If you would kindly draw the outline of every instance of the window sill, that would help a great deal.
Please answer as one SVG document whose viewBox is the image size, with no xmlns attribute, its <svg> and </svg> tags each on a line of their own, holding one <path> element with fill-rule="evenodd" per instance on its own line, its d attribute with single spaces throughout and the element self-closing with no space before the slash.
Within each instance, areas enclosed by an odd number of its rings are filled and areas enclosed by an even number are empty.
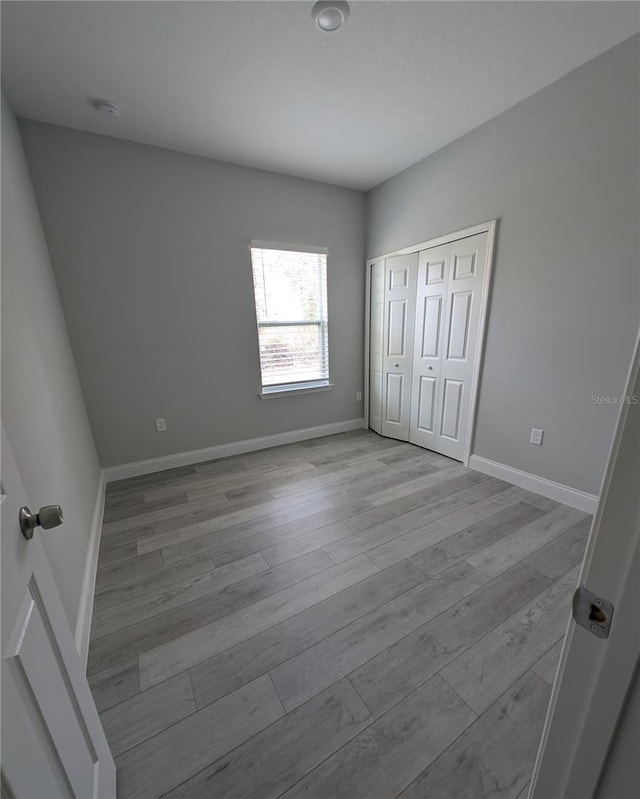
<svg viewBox="0 0 640 799">
<path fill-rule="evenodd" d="M 315 381 L 313 382 L 263 387 L 257 395 L 262 399 L 271 399 L 281 397 L 296 396 L 302 394 L 328 391 L 332 389 L 334 384 L 327 381 Z"/>
</svg>

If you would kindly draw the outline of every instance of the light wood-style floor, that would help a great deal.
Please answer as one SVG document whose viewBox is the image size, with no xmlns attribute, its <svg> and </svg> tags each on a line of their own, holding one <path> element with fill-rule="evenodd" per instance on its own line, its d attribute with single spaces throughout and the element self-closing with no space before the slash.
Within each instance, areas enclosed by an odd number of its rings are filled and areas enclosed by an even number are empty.
<svg viewBox="0 0 640 799">
<path fill-rule="evenodd" d="M 439 455 L 362 430 L 113 483 L 108 486 L 89 659 L 89 679 L 117 765 L 119 797 L 258 799 L 313 797 L 320 799 L 471 799 L 524 797 L 530 777 L 591 517 L 472 470 Z"/>
</svg>

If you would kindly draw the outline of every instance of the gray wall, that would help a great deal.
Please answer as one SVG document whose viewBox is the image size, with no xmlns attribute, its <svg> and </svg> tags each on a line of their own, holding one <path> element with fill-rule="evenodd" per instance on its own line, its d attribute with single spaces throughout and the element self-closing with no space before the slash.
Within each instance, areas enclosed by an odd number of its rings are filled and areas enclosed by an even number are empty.
<svg viewBox="0 0 640 799">
<path fill-rule="evenodd" d="M 99 454 L 104 467 L 244 439 L 362 417 L 362 404 L 355 401 L 363 379 L 363 325 L 364 195 L 353 191 L 39 123 L 21 121 L 20 126 Z M 324 246 L 329 248 L 328 273 L 330 377 L 335 386 L 331 392 L 263 401 L 258 398 L 260 378 L 249 244 L 251 239 Z M 165 417 L 168 431 L 155 433 L 154 418 Z"/>
<path fill-rule="evenodd" d="M 2 100 L 2 308 L 2 418 L 32 509 L 47 504 L 62 504 L 65 523 L 42 538 L 71 628 L 75 628 L 100 474 L 100 468 L 81 391 L 35 199 L 15 119 L 3 95 Z"/>
<path fill-rule="evenodd" d="M 617 406 L 592 404 L 592 395 L 617 395 L 623 390 L 639 320 L 638 157 L 639 68 L 637 35 L 372 191 L 368 196 L 367 257 L 373 257 L 493 218 L 500 219 L 485 362 L 474 451 L 478 455 L 594 494 L 599 489 L 617 416 Z M 531 426 L 546 430 L 542 448 L 528 444 Z"/>
</svg>

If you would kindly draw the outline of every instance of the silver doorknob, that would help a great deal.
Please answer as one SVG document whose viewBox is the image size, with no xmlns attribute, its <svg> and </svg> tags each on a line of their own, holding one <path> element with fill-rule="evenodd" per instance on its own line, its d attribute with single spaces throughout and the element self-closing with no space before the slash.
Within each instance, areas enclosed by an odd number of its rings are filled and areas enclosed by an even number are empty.
<svg viewBox="0 0 640 799">
<path fill-rule="evenodd" d="M 38 513 L 32 513 L 27 506 L 23 506 L 19 512 L 19 521 L 21 530 L 25 538 L 29 541 L 33 536 L 34 529 L 39 526 L 45 529 L 49 529 L 63 524 L 63 513 L 60 505 L 49 505 L 41 507 Z"/>
<path fill-rule="evenodd" d="M 428 366 L 427 368 L 428 370 L 432 370 L 433 368 L 432 366 Z"/>
<path fill-rule="evenodd" d="M 399 366 L 399 363 L 395 363 L 394 365 L 393 363 L 394 368 L 399 368 L 400 364 Z"/>
</svg>

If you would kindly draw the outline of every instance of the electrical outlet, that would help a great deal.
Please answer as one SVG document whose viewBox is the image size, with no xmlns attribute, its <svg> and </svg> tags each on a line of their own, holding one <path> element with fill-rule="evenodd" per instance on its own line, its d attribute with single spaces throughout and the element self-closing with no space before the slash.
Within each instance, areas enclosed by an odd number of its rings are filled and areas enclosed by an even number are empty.
<svg viewBox="0 0 640 799">
<path fill-rule="evenodd" d="M 532 428 L 531 432 L 530 441 L 531 444 L 541 446 L 543 442 L 543 438 L 544 432 L 542 429 Z"/>
<path fill-rule="evenodd" d="M 167 428 L 166 427 L 166 423 L 164 418 L 159 418 L 155 420 L 156 431 L 159 432 L 165 432 Z"/>
<path fill-rule="evenodd" d="M 359 402 L 362 400 L 362 394 L 359 390 L 356 394 L 356 401 Z"/>
</svg>

